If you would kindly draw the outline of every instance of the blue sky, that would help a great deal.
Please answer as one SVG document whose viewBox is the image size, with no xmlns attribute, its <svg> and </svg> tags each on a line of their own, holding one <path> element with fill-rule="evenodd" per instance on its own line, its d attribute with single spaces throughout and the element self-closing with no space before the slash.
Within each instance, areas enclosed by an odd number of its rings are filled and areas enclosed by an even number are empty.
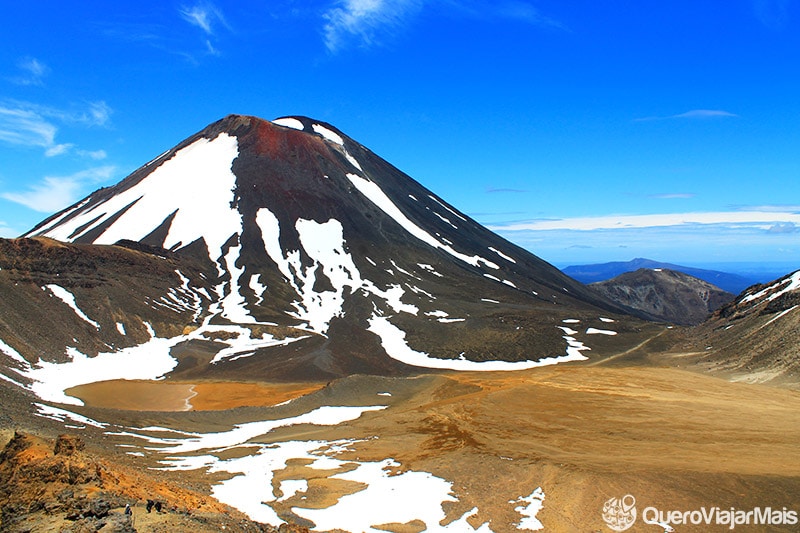
<svg viewBox="0 0 800 533">
<path fill-rule="evenodd" d="M 131 171 L 229 112 L 272 118 L 299 113 L 330 122 L 480 222 L 558 266 L 645 257 L 689 265 L 741 261 L 800 263 L 800 0 L 771 0 L 595 2 L 446 0 L 242 1 L 234 3 L 160 0 L 134 3 L 33 1 L 5 6 L 0 22 L 0 236 L 13 237 L 94 190 L 121 180 Z"/>
</svg>

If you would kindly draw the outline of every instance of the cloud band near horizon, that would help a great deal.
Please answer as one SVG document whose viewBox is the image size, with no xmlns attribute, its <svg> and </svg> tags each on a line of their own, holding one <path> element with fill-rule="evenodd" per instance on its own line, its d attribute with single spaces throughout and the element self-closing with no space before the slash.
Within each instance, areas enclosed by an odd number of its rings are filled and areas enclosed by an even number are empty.
<svg viewBox="0 0 800 533">
<path fill-rule="evenodd" d="M 758 210 L 742 211 L 704 212 L 661 214 L 605 216 L 534 220 L 504 224 L 492 224 L 487 226 L 490 230 L 507 232 L 524 231 L 572 230 L 579 231 L 589 231 L 607 229 L 625 229 L 698 225 L 743 224 L 768 230 L 776 224 L 800 224 L 800 213 L 789 210 L 782 211 Z"/>
</svg>

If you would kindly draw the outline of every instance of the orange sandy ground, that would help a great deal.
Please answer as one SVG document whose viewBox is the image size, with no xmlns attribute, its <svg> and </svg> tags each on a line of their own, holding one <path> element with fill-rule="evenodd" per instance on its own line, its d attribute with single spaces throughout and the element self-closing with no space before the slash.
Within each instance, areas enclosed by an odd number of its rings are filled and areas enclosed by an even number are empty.
<svg viewBox="0 0 800 533">
<path fill-rule="evenodd" d="M 245 406 L 272 406 L 318 390 L 324 385 L 320 383 L 280 383 L 276 384 L 240 382 L 201 382 L 195 383 L 156 381 L 113 380 L 83 385 L 71 388 L 66 391 L 68 395 L 81 399 L 85 404 L 95 407 L 148 411 L 222 410 Z"/>
</svg>

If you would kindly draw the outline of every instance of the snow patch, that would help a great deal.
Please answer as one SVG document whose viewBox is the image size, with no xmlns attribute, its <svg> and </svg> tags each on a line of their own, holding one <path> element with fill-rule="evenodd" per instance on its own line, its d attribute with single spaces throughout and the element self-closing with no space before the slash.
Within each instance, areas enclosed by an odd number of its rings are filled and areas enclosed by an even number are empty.
<svg viewBox="0 0 800 533">
<path fill-rule="evenodd" d="M 10 346 L 0 339 L 0 351 L 7 356 L 14 360 L 18 363 L 25 369 L 30 369 L 31 367 L 30 363 L 18 352 Z"/>
<path fill-rule="evenodd" d="M 228 283 L 228 292 L 220 301 L 223 317 L 235 323 L 255 323 L 256 321 L 250 314 L 249 310 L 245 307 L 246 301 L 241 292 L 239 281 L 244 274 L 244 267 L 238 267 L 236 264 L 242 248 L 240 245 L 230 247 L 224 258 L 224 263 L 230 276 Z M 224 293 L 224 289 L 220 293 Z"/>
<path fill-rule="evenodd" d="M 779 319 L 798 308 L 800 305 L 796 305 L 779 313 L 759 328 L 760 329 L 770 324 Z"/>
<path fill-rule="evenodd" d="M 600 329 L 590 327 L 586 329 L 586 334 L 592 335 L 593 334 L 600 334 L 610 336 L 618 335 L 616 331 Z"/>
<path fill-rule="evenodd" d="M 341 136 L 329 129 L 319 124 L 313 124 L 312 127 L 313 131 L 317 133 L 326 139 L 338 145 L 343 146 L 344 142 Z"/>
<path fill-rule="evenodd" d="M 436 271 L 432 265 L 431 265 L 419 263 L 417 265 L 424 270 L 438 277 L 443 277 L 443 275 Z"/>
<path fill-rule="evenodd" d="M 457 230 L 458 228 L 455 224 L 445 217 L 434 211 L 431 212 L 441 220 L 449 225 L 453 228 Z"/>
<path fill-rule="evenodd" d="M 740 303 L 745 303 L 764 298 L 769 293 L 776 290 L 782 285 L 787 285 L 784 288 L 769 295 L 766 299 L 766 301 L 771 301 L 790 291 L 800 289 L 800 270 L 794 273 L 790 276 L 776 283 L 771 285 L 756 293 L 747 295 L 740 300 Z"/>
<path fill-rule="evenodd" d="M 457 251 L 450 246 L 441 242 L 410 220 L 375 183 L 357 175 L 348 173 L 347 177 L 359 191 L 414 237 L 435 248 L 441 249 L 456 258 L 466 263 L 477 267 L 482 264 L 490 268 L 499 269 L 498 265 L 479 256 L 468 256 Z"/>
<path fill-rule="evenodd" d="M 288 499 L 301 492 L 306 492 L 308 489 L 308 481 L 303 479 L 299 480 L 289 479 L 280 482 L 279 491 L 284 495 L 275 501 L 281 502 Z"/>
<path fill-rule="evenodd" d="M 399 328 L 389 322 L 388 318 L 373 314 L 369 321 L 369 330 L 380 338 L 382 347 L 390 357 L 406 364 L 419 367 L 441 369 L 465 371 L 501 371 L 520 370 L 556 364 L 562 362 L 581 360 L 587 359 L 579 352 L 589 348 L 569 337 L 564 337 L 568 342 L 567 354 L 559 357 L 548 357 L 533 361 L 508 362 L 504 361 L 486 361 L 478 362 L 465 359 L 441 359 L 433 357 L 426 353 L 416 351 L 409 347 L 405 341 L 406 333 Z"/>
<path fill-rule="evenodd" d="M 457 524 L 439 525 L 446 517 L 441 503 L 458 501 L 452 494 L 452 483 L 426 472 L 407 471 L 394 475 L 390 472 L 401 465 L 389 457 L 381 461 L 360 463 L 356 469 L 335 475 L 330 478 L 357 482 L 367 485 L 363 490 L 343 496 L 333 505 L 324 509 L 291 508 L 294 513 L 314 522 L 318 531 L 341 530 L 356 532 L 381 533 L 382 529 L 372 527 L 388 523 L 405 523 L 418 520 L 424 523 L 428 532 L 455 531 L 463 532 L 476 530 L 467 523 L 466 516 L 474 514 L 476 510 L 469 511 Z M 488 531 L 488 527 L 479 531 Z"/>
<path fill-rule="evenodd" d="M 434 196 L 429 194 L 428 197 L 436 202 L 441 206 L 452 214 L 460 219 L 466 223 L 467 219 L 459 213 L 455 211 Z"/>
<path fill-rule="evenodd" d="M 257 299 L 255 305 L 260 306 L 263 302 L 263 295 L 267 288 L 267 287 L 260 282 L 260 274 L 253 274 L 250 278 L 248 286 L 254 293 Z"/>
<path fill-rule="evenodd" d="M 72 359 L 65 363 L 55 363 L 39 360 L 36 366 L 22 373 L 33 381 L 30 388 L 40 399 L 63 404 L 84 405 L 79 399 L 65 395 L 64 390 L 76 386 L 96 382 L 116 379 L 147 380 L 157 379 L 174 368 L 178 363 L 170 354 L 170 349 L 185 337 L 161 338 L 153 336 L 150 340 L 140 345 L 129 347 L 116 352 L 102 352 L 94 357 L 89 357 L 73 347 L 67 347 L 67 353 Z"/>
<path fill-rule="evenodd" d="M 545 527 L 536 517 L 539 511 L 542 509 L 545 495 L 540 486 L 528 496 L 519 498 L 518 500 L 509 502 L 510 503 L 519 503 L 515 510 L 523 516 L 522 520 L 518 523 L 518 529 L 536 531 L 541 530 Z"/>
<path fill-rule="evenodd" d="M 383 410 L 387 406 L 377 405 L 375 406 L 322 406 L 301 415 L 283 419 L 257 421 L 239 424 L 227 431 L 210 433 L 186 433 L 184 437 L 176 438 L 156 437 L 133 433 L 125 433 L 126 436 L 138 437 L 159 446 L 151 449 L 168 454 L 187 453 L 196 452 L 202 450 L 227 448 L 243 444 L 256 437 L 270 432 L 278 428 L 304 424 L 331 426 L 356 419 L 367 412 Z"/>
<path fill-rule="evenodd" d="M 304 268 L 301 262 L 299 251 L 291 251 L 285 254 L 280 245 L 280 226 L 276 217 L 265 207 L 256 213 L 256 221 L 261 230 L 265 250 L 300 298 L 292 304 L 296 309 L 290 315 L 307 322 L 309 328 L 316 333 L 325 334 L 332 319 L 343 314 L 344 297 L 362 289 L 385 300 L 396 312 L 417 313 L 417 307 L 400 301 L 405 292 L 400 285 L 393 285 L 384 290 L 380 289 L 371 281 L 363 279 L 346 247 L 341 222 L 331 219 L 324 223 L 301 219 L 295 223 L 302 248 L 313 261 L 311 265 Z M 318 273 L 325 277 L 334 290 L 320 291 L 314 290 Z"/>
<path fill-rule="evenodd" d="M 37 408 L 38 412 L 37 415 L 46 418 L 65 423 L 69 420 L 75 423 L 101 428 L 107 427 L 107 425 L 96 421 L 87 417 L 72 412 L 67 410 L 35 402 L 32 404 Z"/>
<path fill-rule="evenodd" d="M 512 263 L 516 264 L 516 261 L 512 258 L 495 248 L 490 246 L 488 249 L 492 251 L 504 259 Z"/>
<path fill-rule="evenodd" d="M 65 289 L 55 284 L 50 284 L 46 286 L 52 293 L 55 296 L 70 307 L 78 317 L 93 326 L 98 330 L 100 329 L 100 325 L 98 323 L 91 319 L 77 306 L 74 295 Z"/>
<path fill-rule="evenodd" d="M 236 179 L 231 169 L 233 161 L 238 155 L 238 142 L 236 137 L 222 133 L 212 140 L 201 138 L 179 151 L 134 186 L 80 213 L 75 217 L 39 234 L 63 241 L 72 242 L 104 225 L 113 217 L 119 216 L 104 232 L 91 242 L 98 244 L 113 244 L 122 239 L 139 241 L 159 227 L 169 216 L 174 216 L 163 245 L 167 249 L 185 246 L 202 237 L 206 243 L 210 260 L 214 261 L 222 255 L 222 247 L 231 236 L 242 231 L 241 215 L 231 206 Z"/>
<path fill-rule="evenodd" d="M 289 117 L 281 118 L 272 121 L 272 123 L 281 126 L 286 127 L 297 130 L 303 131 L 304 127 L 301 121 L 297 119 Z"/>
</svg>

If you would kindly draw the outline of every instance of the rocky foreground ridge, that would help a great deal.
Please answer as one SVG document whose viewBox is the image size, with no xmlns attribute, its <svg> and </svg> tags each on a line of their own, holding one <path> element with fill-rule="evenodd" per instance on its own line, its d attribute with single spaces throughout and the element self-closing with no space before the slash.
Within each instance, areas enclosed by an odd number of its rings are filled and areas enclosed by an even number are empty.
<svg viewBox="0 0 800 533">
<path fill-rule="evenodd" d="M 67 533 L 103 531 L 119 533 L 192 531 L 198 533 L 224 530 L 238 532 L 303 532 L 307 529 L 285 524 L 281 529 L 250 521 L 239 512 L 219 503 L 211 497 L 183 488 L 164 480 L 158 480 L 152 471 L 134 470 L 95 455 L 86 450 L 83 440 L 76 435 L 62 434 L 55 441 L 30 434 L 16 432 L 0 454 L 0 531 L 11 532 L 55 531 Z M 154 504 L 148 513 L 148 499 Z M 130 506 L 131 514 L 125 512 L 126 505 Z"/>
</svg>

